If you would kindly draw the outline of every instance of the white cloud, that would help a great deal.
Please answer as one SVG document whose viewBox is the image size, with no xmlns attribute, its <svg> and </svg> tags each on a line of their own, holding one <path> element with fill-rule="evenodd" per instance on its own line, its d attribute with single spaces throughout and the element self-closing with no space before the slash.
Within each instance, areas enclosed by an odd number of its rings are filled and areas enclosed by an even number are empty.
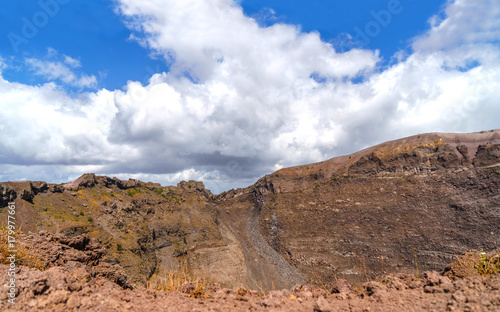
<svg viewBox="0 0 500 312">
<path fill-rule="evenodd" d="M 81 88 L 97 88 L 97 78 L 93 75 L 79 74 L 74 70 L 81 67 L 81 62 L 77 59 L 71 57 L 67 55 L 60 55 L 58 51 L 50 47 L 47 50 L 47 55 L 43 59 L 31 57 L 25 58 L 25 65 L 36 75 L 44 77 L 47 81 L 58 81 L 70 86 Z"/>
<path fill-rule="evenodd" d="M 59 80 L 63 82 L 68 85 L 83 88 L 95 88 L 97 85 L 97 80 L 95 76 L 91 74 L 91 76 L 83 74 L 79 76 L 73 72 L 70 68 L 61 62 L 53 61 L 42 60 L 35 58 L 27 58 L 25 61 L 28 66 L 36 73 L 34 74 L 41 76 L 50 81 Z"/>
<path fill-rule="evenodd" d="M 8 178 L 18 169 L 27 177 L 26 165 L 45 166 L 48 175 L 59 178 L 92 171 L 126 178 L 132 177 L 172 184 L 177 179 L 202 179 L 216 192 L 232 187 L 249 184 L 260 176 L 281 167 L 322 160 L 390 139 L 429 131 L 475 131 L 499 127 L 500 105 L 500 49 L 486 39 L 496 26 L 492 21 L 489 28 L 468 26 L 466 37 L 449 38 L 448 25 L 457 24 L 465 12 L 471 19 L 474 12 L 481 14 L 482 10 L 462 12 L 459 8 L 462 2 L 449 3 L 446 17 L 413 43 L 416 51 L 384 71 L 377 70 L 378 51 L 359 50 L 338 53 L 315 33 L 303 33 L 295 26 L 279 24 L 264 28 L 244 15 L 240 7 L 228 0 L 193 1 L 143 1 L 121 0 L 120 10 L 131 26 L 144 31 L 141 38 L 145 44 L 171 62 L 172 72 L 153 75 L 147 85 L 130 81 L 123 90 L 102 90 L 72 98 L 53 83 L 35 87 L 0 80 L 0 146 L 0 162 L 9 168 Z M 28 61 L 45 76 L 64 81 L 82 80 L 81 85 L 92 84 L 92 78 L 86 82 L 60 61 Z M 361 75 L 367 79 L 355 85 L 350 79 Z M 478 7 L 491 2 L 483 0 Z"/>
<path fill-rule="evenodd" d="M 0 75 L 1 75 L 3 70 L 7 67 L 7 64 L 5 62 L 4 57 L 3 59 L 0 55 Z"/>
<path fill-rule="evenodd" d="M 221 74 L 228 76 L 242 72 L 255 79 L 263 78 L 274 83 L 277 79 L 288 84 L 290 79 L 307 79 L 313 73 L 334 78 L 351 77 L 363 71 L 372 70 L 378 60 L 377 54 L 371 51 L 355 50 L 346 55 L 336 53 L 330 44 L 322 42 L 318 33 L 303 33 L 294 25 L 278 24 L 268 27 L 259 27 L 256 21 L 244 15 L 241 7 L 228 0 L 198 1 L 194 0 L 182 1 L 154 1 L 142 2 L 131 0 L 122 0 L 120 4 L 120 12 L 129 18 L 131 27 L 144 31 L 148 46 L 168 59 L 173 59 L 173 70 L 180 73 L 188 71 L 204 82 Z M 221 61 L 229 65 L 221 65 Z M 223 69 L 224 73 L 219 72 Z"/>
<path fill-rule="evenodd" d="M 66 55 L 64 55 L 64 63 L 68 65 L 73 68 L 77 68 L 81 67 L 81 62 L 78 60 Z"/>
<path fill-rule="evenodd" d="M 58 57 L 59 53 L 57 50 L 51 47 L 48 47 L 47 50 L 47 57 L 52 58 Z"/>
<path fill-rule="evenodd" d="M 477 44 L 481 44 L 500 41 L 500 7 L 497 0 L 482 0 L 478 1 L 462 0 L 449 0 L 442 14 L 446 17 L 433 16 L 428 20 L 432 28 L 422 36 L 417 38 L 413 44 L 413 48 L 417 51 L 433 51 L 441 49 L 454 48 L 460 45 Z"/>
</svg>

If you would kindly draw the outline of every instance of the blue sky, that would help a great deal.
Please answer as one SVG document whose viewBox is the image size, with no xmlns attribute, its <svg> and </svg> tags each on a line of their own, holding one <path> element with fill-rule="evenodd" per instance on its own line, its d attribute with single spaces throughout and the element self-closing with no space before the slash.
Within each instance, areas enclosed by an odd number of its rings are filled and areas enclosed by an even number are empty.
<svg viewBox="0 0 500 312">
<path fill-rule="evenodd" d="M 135 40 L 129 40 L 131 30 L 127 28 L 122 17 L 116 13 L 113 1 L 105 0 L 88 1 L 80 0 L 70 0 L 56 7 L 46 0 L 42 1 L 43 5 L 31 0 L 8 1 L 2 5 L 0 17 L 0 38 L 3 38 L 1 47 L 2 56 L 12 64 L 12 69 L 3 71 L 4 77 L 11 81 L 33 84 L 43 83 L 47 80 L 26 67 L 23 60 L 27 57 L 47 57 L 47 49 L 51 48 L 63 55 L 74 56 L 82 65 L 78 72 L 94 75 L 98 82 L 93 88 L 121 89 L 129 79 L 146 83 L 153 73 L 168 71 L 168 64 L 162 59 L 151 54 L 149 50 L 141 46 Z M 439 13 L 444 1 L 421 1 L 401 0 L 399 6 L 402 12 L 391 16 L 390 24 L 381 27 L 380 34 L 365 41 L 346 43 L 345 34 L 357 35 L 356 26 L 364 32 L 367 24 L 375 20 L 372 12 L 387 11 L 388 0 L 319 1 L 273 1 L 239 1 L 245 13 L 265 25 L 280 23 L 299 25 L 304 32 L 319 32 L 323 40 L 332 43 L 338 50 L 348 50 L 360 46 L 374 50 L 379 49 L 384 62 L 389 62 L 396 51 L 408 48 L 410 39 L 424 32 L 428 27 L 427 19 L 431 16 Z M 27 24 L 23 17 L 33 24 L 33 18 L 39 18 L 43 27 L 36 27 L 38 33 L 26 43 L 7 38 L 9 33 L 22 36 L 23 27 Z M 45 21 L 37 13 L 42 12 L 46 8 L 54 14 Z"/>
<path fill-rule="evenodd" d="M 26 23 L 21 18 L 25 17 L 32 23 L 34 15 L 44 9 L 35 1 L 27 0 L 5 2 L 1 6 L 1 35 L 2 41 L 1 50 L 4 58 L 13 57 L 14 68 L 4 72 L 4 77 L 12 80 L 30 84 L 43 83 L 43 79 L 24 69 L 22 64 L 25 57 L 45 57 L 49 48 L 53 48 L 62 54 L 76 57 L 82 64 L 81 71 L 98 78 L 98 87 L 117 89 L 121 88 L 129 80 L 142 80 L 151 76 L 151 71 L 148 67 L 156 69 L 161 65 L 165 71 L 164 65 L 149 57 L 148 51 L 133 41 L 128 40 L 130 33 L 120 16 L 113 12 L 113 2 L 100 0 L 92 1 L 73 0 L 57 8 L 55 16 L 49 18 L 45 26 L 38 28 L 38 34 L 27 42 L 19 44 L 17 53 L 7 37 L 10 32 L 22 36 L 22 28 Z"/>
<path fill-rule="evenodd" d="M 384 0 L 367 1 L 363 0 L 341 1 L 316 0 L 312 1 L 288 1 L 273 0 L 269 1 L 241 1 L 242 6 L 249 15 L 257 17 L 269 9 L 274 9 L 277 21 L 301 25 L 304 32 L 316 31 L 320 33 L 323 40 L 333 42 L 340 49 L 349 49 L 350 47 L 338 43 L 343 34 L 349 33 L 354 36 L 356 34 L 355 27 L 364 30 L 368 22 L 374 21 L 372 11 L 378 13 L 383 10 L 387 10 L 390 1 Z M 388 59 L 398 50 L 407 48 L 410 39 L 422 33 L 429 28 L 427 21 L 429 17 L 438 14 L 445 1 L 424 1 L 400 0 L 398 5 L 401 9 L 400 13 L 393 15 L 389 25 L 380 27 L 384 30 L 377 36 L 371 39 L 365 47 L 372 49 L 379 49 L 382 55 Z"/>
<path fill-rule="evenodd" d="M 264 175 L 284 167 L 320 161 L 349 153 L 388 140 L 425 132 L 468 132 L 500 128 L 500 7 L 495 0 L 455 1 L 407 0 L 294 1 L 174 0 L 43 0 L 39 1 L 19 0 L 4 3 L 0 8 L 0 180 L 43 180 L 51 182 L 66 182 L 86 172 L 172 184 L 189 179 L 201 180 L 216 193 L 232 188 L 248 186 Z"/>
</svg>

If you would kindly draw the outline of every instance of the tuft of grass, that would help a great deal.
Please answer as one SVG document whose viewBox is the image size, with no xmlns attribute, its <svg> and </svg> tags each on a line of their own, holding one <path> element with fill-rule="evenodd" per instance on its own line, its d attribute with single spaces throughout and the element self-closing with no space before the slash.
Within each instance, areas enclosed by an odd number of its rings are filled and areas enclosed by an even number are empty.
<svg viewBox="0 0 500 312">
<path fill-rule="evenodd" d="M 489 276 L 500 272 L 500 249 L 493 252 L 486 254 L 481 248 L 480 252 L 474 251 L 470 251 L 466 253 L 463 257 L 457 259 L 459 265 L 467 267 L 472 269 L 478 272 L 482 276 Z"/>
<path fill-rule="evenodd" d="M 80 211 L 79 215 L 80 213 L 80 216 L 84 216 L 85 215 L 83 211 Z"/>
<path fill-rule="evenodd" d="M 137 194 L 142 192 L 141 191 L 139 188 L 130 188 L 132 189 L 127 189 L 127 194 L 131 197 L 132 197 Z"/>
<path fill-rule="evenodd" d="M 475 270 L 482 276 L 489 276 L 500 272 L 500 252 L 493 253 L 488 255 L 481 249 L 479 254 L 479 258 L 475 258 L 475 262 L 471 263 L 471 267 Z"/>
<path fill-rule="evenodd" d="M 120 243 L 117 243 L 117 251 L 123 251 L 124 249 Z"/>
<path fill-rule="evenodd" d="M 93 222 L 93 218 L 89 216 L 88 219 L 89 222 Z"/>
<path fill-rule="evenodd" d="M 174 199 L 177 204 L 180 204 L 180 200 L 179 197 L 178 197 L 175 195 L 171 195 L 171 198 Z"/>
<path fill-rule="evenodd" d="M 190 297 L 201 298 L 209 298 L 206 294 L 209 286 L 208 280 L 205 278 L 201 278 L 192 273 L 189 269 L 187 262 L 188 261 L 180 262 L 180 267 L 177 269 L 170 269 L 162 268 L 149 279 L 147 283 L 147 288 L 167 292 L 174 292 L 185 291 L 187 289 Z M 189 285 L 191 287 L 185 287 Z"/>
<path fill-rule="evenodd" d="M 160 187 L 161 188 L 157 188 L 153 191 L 157 194 L 160 195 L 163 191 L 164 190 Z"/>
</svg>

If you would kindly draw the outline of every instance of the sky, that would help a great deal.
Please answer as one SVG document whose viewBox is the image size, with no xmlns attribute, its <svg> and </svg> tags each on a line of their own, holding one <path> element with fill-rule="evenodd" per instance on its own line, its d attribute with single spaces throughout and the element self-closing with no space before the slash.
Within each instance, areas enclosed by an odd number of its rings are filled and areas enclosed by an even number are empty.
<svg viewBox="0 0 500 312">
<path fill-rule="evenodd" d="M 262 176 L 284 167 L 316 162 L 351 153 L 385 141 L 425 132 L 470 132 L 500 128 L 500 7 L 496 0 L 320 0 L 310 1 L 254 0 L 95 0 L 19 0 L 2 3 L 0 7 L 0 181 L 41 180 L 56 183 L 69 181 L 89 172 L 125 179 L 132 178 L 169 185 L 185 180 L 201 180 L 214 193 L 250 185 Z"/>
</svg>

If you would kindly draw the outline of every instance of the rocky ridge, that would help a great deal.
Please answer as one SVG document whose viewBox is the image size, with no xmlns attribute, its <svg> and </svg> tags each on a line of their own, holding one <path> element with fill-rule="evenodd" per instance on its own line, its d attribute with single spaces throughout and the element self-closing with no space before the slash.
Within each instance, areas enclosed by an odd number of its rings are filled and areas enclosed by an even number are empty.
<svg viewBox="0 0 500 312">
<path fill-rule="evenodd" d="M 313 164 L 283 169 L 262 178 L 252 186 L 215 195 L 205 189 L 202 182 L 184 181 L 175 186 L 163 187 L 156 183 L 119 179 L 87 174 L 74 181 L 61 185 L 38 182 L 14 182 L 0 183 L 1 206 L 15 199 L 23 230 L 37 233 L 44 230 L 71 238 L 84 234 L 103 245 L 105 263 L 121 265 L 128 276 L 130 285 L 144 285 L 152 275 L 161 268 L 175 269 L 187 262 L 192 271 L 209 277 L 225 286 L 267 290 L 285 288 L 307 282 L 333 283 L 341 277 L 353 282 L 362 276 L 414 272 L 417 262 L 422 270 L 438 269 L 469 249 L 493 250 L 500 247 L 500 196 L 500 130 L 468 134 L 424 134 L 386 143 L 352 154 Z M 1 220 L 5 220 L 6 209 L 0 209 Z"/>
</svg>

